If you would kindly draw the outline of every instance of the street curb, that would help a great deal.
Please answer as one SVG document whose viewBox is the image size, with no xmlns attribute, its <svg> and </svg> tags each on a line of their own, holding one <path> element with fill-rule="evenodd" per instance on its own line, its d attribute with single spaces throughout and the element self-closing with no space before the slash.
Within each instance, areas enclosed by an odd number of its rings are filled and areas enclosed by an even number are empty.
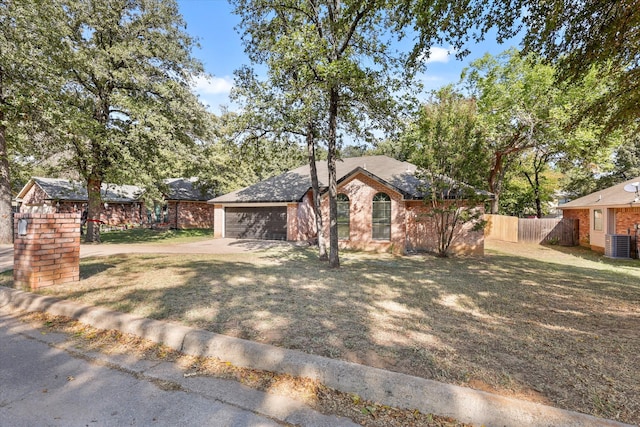
<svg viewBox="0 0 640 427">
<path fill-rule="evenodd" d="M 315 379 L 329 387 L 344 392 L 357 394 L 364 399 L 391 406 L 451 417 L 463 422 L 475 425 L 527 427 L 542 426 L 592 427 L 601 426 L 631 426 L 626 424 L 526 401 L 509 398 L 471 389 L 348 362 L 341 361 L 226 336 L 167 322 L 141 318 L 132 315 L 8 288 L 0 286 L 0 306 L 13 311 L 44 312 L 54 315 L 66 316 L 100 329 L 112 329 L 136 335 L 154 342 L 163 344 L 189 355 L 219 358 L 236 366 L 264 370 Z"/>
</svg>

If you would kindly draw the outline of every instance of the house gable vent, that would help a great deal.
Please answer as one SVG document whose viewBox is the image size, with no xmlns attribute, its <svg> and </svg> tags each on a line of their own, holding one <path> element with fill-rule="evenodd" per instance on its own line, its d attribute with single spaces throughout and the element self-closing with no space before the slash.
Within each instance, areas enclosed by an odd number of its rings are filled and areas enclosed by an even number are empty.
<svg viewBox="0 0 640 427">
<path fill-rule="evenodd" d="M 605 237 L 605 256 L 612 258 L 630 258 L 631 240 L 631 235 L 623 235 L 607 234 Z"/>
</svg>

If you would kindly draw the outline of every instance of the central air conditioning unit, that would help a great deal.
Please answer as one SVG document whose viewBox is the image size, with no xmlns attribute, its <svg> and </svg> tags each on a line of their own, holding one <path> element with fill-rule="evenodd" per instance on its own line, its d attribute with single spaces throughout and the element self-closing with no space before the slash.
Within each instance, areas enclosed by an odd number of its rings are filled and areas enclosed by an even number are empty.
<svg viewBox="0 0 640 427">
<path fill-rule="evenodd" d="M 631 258 L 631 235 L 626 235 L 606 234 L 605 237 L 605 256 L 612 258 Z"/>
</svg>

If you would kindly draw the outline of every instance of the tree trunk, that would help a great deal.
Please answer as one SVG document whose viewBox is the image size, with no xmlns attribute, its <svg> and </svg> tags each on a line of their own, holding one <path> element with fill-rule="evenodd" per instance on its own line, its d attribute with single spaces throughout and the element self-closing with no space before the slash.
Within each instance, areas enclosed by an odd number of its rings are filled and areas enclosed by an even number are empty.
<svg viewBox="0 0 640 427">
<path fill-rule="evenodd" d="M 0 108 L 0 244 L 11 244 L 13 241 L 13 224 L 11 200 L 12 200 L 9 165 L 8 158 L 8 148 L 6 138 L 5 114 L 3 109 Z M 5 105 L 3 81 L 4 73 L 0 67 L 0 107 Z"/>
<path fill-rule="evenodd" d="M 308 154 L 308 159 L 310 167 L 311 180 L 312 184 L 312 191 L 316 223 L 319 254 L 319 259 L 324 261 L 328 260 L 326 248 L 320 200 L 320 195 L 316 164 L 314 131 L 315 131 L 313 123 L 310 121 L 307 126 L 307 133 L 306 137 Z"/>
<path fill-rule="evenodd" d="M 0 244 L 11 244 L 13 240 L 12 206 L 11 205 L 12 196 L 11 192 L 9 164 L 8 159 L 8 152 L 5 134 L 7 128 L 2 124 L 4 121 L 4 114 L 0 109 Z M 2 89 L 0 85 L 0 90 Z"/>
<path fill-rule="evenodd" d="M 328 153 L 327 164 L 328 168 L 329 206 L 330 233 L 329 240 L 330 247 L 329 258 L 329 267 L 338 269 L 340 265 L 338 249 L 337 200 L 336 152 L 337 138 L 337 124 L 338 106 L 339 96 L 338 89 L 335 85 L 330 88 L 329 95 L 329 120 L 328 143 Z"/>
<path fill-rule="evenodd" d="M 100 215 L 102 208 L 101 190 L 102 178 L 93 174 L 88 179 L 87 184 L 88 200 L 87 231 L 85 237 L 85 242 L 90 243 L 100 243 Z"/>
</svg>

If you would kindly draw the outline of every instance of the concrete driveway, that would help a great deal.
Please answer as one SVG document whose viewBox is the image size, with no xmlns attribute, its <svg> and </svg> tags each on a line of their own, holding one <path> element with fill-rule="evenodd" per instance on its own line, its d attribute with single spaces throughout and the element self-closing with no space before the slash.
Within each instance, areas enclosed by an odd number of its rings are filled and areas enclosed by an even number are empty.
<svg viewBox="0 0 640 427">
<path fill-rule="evenodd" d="M 1 272 L 13 269 L 13 245 L 8 245 L 2 244 L 4 245 L 0 245 L 0 272 Z"/>
<path fill-rule="evenodd" d="M 211 239 L 188 243 L 176 244 L 98 244 L 82 244 L 80 250 L 80 257 L 105 256 L 120 254 L 151 253 L 166 254 L 221 254 L 248 253 L 275 247 L 289 247 L 294 243 L 281 241 L 253 240 L 225 239 Z M 0 245 L 0 272 L 11 270 L 13 266 L 13 245 Z"/>
</svg>

